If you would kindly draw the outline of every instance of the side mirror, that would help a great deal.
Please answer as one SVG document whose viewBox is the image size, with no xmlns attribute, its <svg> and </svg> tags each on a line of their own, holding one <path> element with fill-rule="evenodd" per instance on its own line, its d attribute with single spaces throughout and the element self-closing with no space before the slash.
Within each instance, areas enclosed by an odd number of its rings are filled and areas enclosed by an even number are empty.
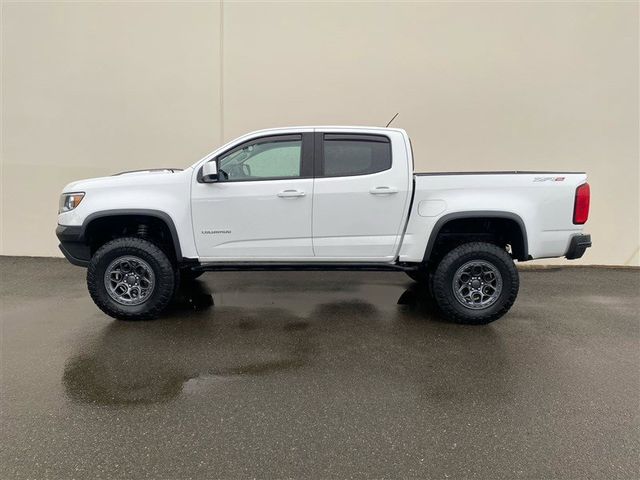
<svg viewBox="0 0 640 480">
<path fill-rule="evenodd" d="M 205 163 L 202 169 L 202 181 L 205 183 L 213 183 L 218 181 L 218 175 L 217 162 L 215 160 Z"/>
</svg>

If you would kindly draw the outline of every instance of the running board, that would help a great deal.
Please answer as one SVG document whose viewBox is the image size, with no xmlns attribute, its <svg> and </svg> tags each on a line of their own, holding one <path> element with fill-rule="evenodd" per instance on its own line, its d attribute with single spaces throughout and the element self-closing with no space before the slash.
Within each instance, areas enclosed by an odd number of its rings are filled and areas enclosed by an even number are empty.
<svg viewBox="0 0 640 480">
<path fill-rule="evenodd" d="M 218 262 L 216 263 L 206 263 L 193 266 L 190 270 L 199 271 L 275 271 L 279 270 L 290 271 L 413 271 L 417 269 L 419 264 L 408 264 L 404 265 L 396 264 L 364 263 L 331 263 L 319 262 L 307 263 L 285 262 Z"/>
</svg>

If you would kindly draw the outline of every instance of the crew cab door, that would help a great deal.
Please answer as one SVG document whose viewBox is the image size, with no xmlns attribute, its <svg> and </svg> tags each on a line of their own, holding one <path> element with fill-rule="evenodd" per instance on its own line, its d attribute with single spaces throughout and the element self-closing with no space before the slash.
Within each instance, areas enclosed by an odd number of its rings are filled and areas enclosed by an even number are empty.
<svg viewBox="0 0 640 480">
<path fill-rule="evenodd" d="M 313 245 L 316 259 L 360 261 L 391 261 L 397 253 L 406 220 L 410 195 L 412 175 L 403 136 L 398 132 L 389 132 L 389 135 L 326 131 L 315 133 L 315 172 L 313 216 Z"/>
<path fill-rule="evenodd" d="M 203 183 L 200 171 L 192 184 L 192 213 L 195 243 L 201 261 L 255 261 L 304 259 L 313 256 L 311 228 L 313 181 L 312 174 L 313 146 L 313 133 L 282 134 L 251 139 L 224 152 L 214 159 L 218 166 L 218 180 L 214 183 Z"/>
</svg>

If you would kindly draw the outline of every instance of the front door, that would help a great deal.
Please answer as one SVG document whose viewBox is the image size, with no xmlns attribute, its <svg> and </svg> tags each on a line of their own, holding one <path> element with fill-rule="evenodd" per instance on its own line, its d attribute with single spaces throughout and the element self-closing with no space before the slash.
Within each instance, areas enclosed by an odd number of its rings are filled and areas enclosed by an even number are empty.
<svg viewBox="0 0 640 480">
<path fill-rule="evenodd" d="M 396 256 L 406 219 L 411 185 L 410 170 L 411 166 L 403 163 L 409 158 L 401 135 L 391 131 L 390 136 L 349 133 L 326 133 L 316 133 L 316 177 L 314 187 L 313 226 L 313 243 L 316 260 L 373 261 L 391 261 Z M 392 159 L 392 150 L 401 154 Z"/>
<path fill-rule="evenodd" d="M 195 241 L 199 256 L 204 261 L 264 261 L 305 259 L 313 256 L 311 232 L 313 190 L 312 153 L 313 133 L 300 133 L 256 138 L 239 145 L 220 155 L 214 161 L 218 161 L 218 181 L 214 183 L 203 183 L 197 179 L 193 180 L 192 197 L 192 211 Z"/>
</svg>

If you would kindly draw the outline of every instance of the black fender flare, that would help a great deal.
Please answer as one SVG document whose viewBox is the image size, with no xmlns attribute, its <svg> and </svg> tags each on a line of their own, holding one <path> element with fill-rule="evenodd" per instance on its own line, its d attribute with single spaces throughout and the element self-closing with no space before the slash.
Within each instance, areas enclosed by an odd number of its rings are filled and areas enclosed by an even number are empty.
<svg viewBox="0 0 640 480">
<path fill-rule="evenodd" d="M 156 218 L 164 222 L 167 226 L 171 235 L 175 250 L 176 258 L 179 263 L 182 259 L 181 247 L 178 233 L 172 218 L 164 211 L 149 209 L 112 209 L 95 212 L 87 216 L 83 222 L 80 232 L 80 240 L 85 240 L 85 234 L 88 227 L 92 221 L 100 218 L 116 216 L 147 216 Z"/>
<path fill-rule="evenodd" d="M 496 218 L 513 220 L 518 224 L 523 238 L 523 260 L 529 259 L 527 230 L 524 222 L 520 216 L 512 212 L 502 211 L 469 211 L 455 212 L 444 215 L 438 219 L 433 228 L 429 237 L 422 262 L 428 261 L 440 231 L 445 224 L 453 220 L 473 218 Z"/>
</svg>

